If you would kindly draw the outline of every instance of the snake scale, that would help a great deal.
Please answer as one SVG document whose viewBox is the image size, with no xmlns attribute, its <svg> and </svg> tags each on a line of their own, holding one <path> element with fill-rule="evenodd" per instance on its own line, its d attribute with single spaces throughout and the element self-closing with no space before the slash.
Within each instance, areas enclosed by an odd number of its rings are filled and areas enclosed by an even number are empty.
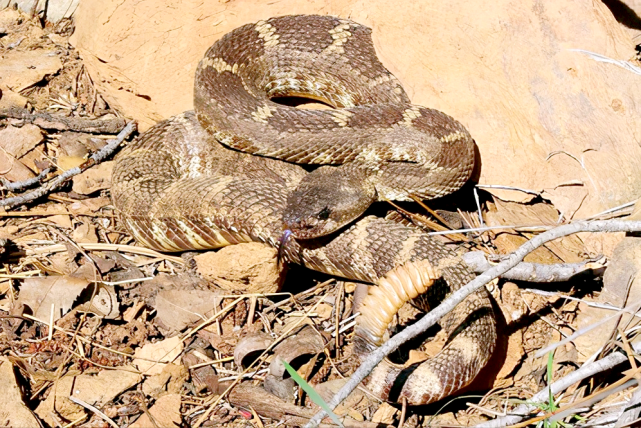
<svg viewBox="0 0 641 428">
<path fill-rule="evenodd" d="M 294 202 L 291 197 L 311 175 L 295 163 L 326 164 L 330 175 L 347 165 L 345 170 L 373 186 L 377 199 L 408 199 L 412 194 L 426 199 L 452 192 L 468 179 L 473 163 L 473 144 L 465 127 L 439 111 L 411 105 L 401 85 L 377 59 L 368 28 L 349 20 L 326 16 L 301 15 L 274 18 L 238 28 L 214 43 L 198 66 L 195 87 L 195 109 L 159 123 L 137 138 L 117 156 L 112 178 L 112 200 L 126 228 L 140 244 L 162 251 L 203 250 L 244 242 L 259 241 L 281 249 L 286 260 L 329 274 L 374 284 L 363 304 L 355 332 L 354 349 L 361 359 L 382 343 L 387 327 L 401 305 L 424 293 L 442 299 L 474 278 L 465 264 L 456 254 L 415 227 L 371 215 L 361 215 L 363 206 L 349 225 L 333 224 L 329 233 L 314 239 L 282 239 L 285 213 Z M 425 361 L 405 367 L 384 360 L 369 377 L 368 388 L 383 399 L 417 405 L 432 402 L 450 395 L 471 382 L 490 358 L 496 343 L 495 319 L 487 292 L 483 289 L 471 295 L 439 322 L 449 337 L 440 353 Z M 325 110 L 305 110 L 274 103 L 272 99 L 283 96 L 301 96 L 323 101 L 334 108 Z"/>
</svg>

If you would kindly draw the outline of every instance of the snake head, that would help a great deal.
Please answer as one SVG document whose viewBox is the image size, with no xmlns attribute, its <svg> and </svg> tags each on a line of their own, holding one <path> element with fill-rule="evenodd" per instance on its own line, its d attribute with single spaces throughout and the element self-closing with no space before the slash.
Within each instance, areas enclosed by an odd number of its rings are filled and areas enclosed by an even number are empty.
<svg viewBox="0 0 641 428">
<path fill-rule="evenodd" d="M 301 181 L 296 189 L 288 195 L 287 203 L 283 216 L 285 227 L 298 239 L 311 239 L 330 234 L 356 219 L 364 212 L 375 199 L 376 193 L 373 184 L 365 177 L 365 171 L 344 165 L 339 167 L 327 166 L 321 167 L 310 173 Z"/>
<path fill-rule="evenodd" d="M 332 210 L 329 206 L 325 206 L 319 210 L 313 209 L 305 211 L 301 213 L 299 209 L 300 205 L 296 203 L 291 205 L 292 211 L 298 212 L 289 212 L 284 215 L 284 221 L 289 233 L 293 235 L 298 239 L 311 239 L 329 234 L 338 229 L 341 225 L 331 218 Z"/>
</svg>

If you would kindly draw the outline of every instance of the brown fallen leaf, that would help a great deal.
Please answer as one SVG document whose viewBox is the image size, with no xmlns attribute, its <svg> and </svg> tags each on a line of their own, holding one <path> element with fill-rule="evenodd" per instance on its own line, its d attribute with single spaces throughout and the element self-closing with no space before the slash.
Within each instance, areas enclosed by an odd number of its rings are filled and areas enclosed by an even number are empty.
<svg viewBox="0 0 641 428">
<path fill-rule="evenodd" d="M 0 146 L 9 154 L 17 158 L 20 158 L 33 149 L 44 140 L 43 134 L 39 127 L 31 124 L 27 124 L 21 127 L 15 127 L 10 125 L 0 131 Z"/>
<path fill-rule="evenodd" d="M 2 149 L 0 149 L 0 176 L 11 182 L 17 182 L 26 180 L 35 177 L 35 174 L 26 166 L 14 157 L 9 154 Z"/>
<path fill-rule="evenodd" d="M 2 76 L 0 83 L 14 91 L 19 92 L 26 88 L 31 86 L 40 81 L 46 76 L 56 73 L 62 68 L 62 64 L 57 54 L 52 50 L 16 51 L 8 51 L 3 55 L 3 59 L 0 65 L 0 76 Z"/>
<path fill-rule="evenodd" d="M 25 108 L 29 99 L 7 88 L 0 85 L 0 109 Z"/>
<path fill-rule="evenodd" d="M 159 292 L 152 305 L 156 309 L 157 313 L 156 319 L 161 322 L 163 327 L 175 331 L 180 331 L 192 324 L 207 318 L 206 314 L 215 309 L 219 302 L 218 295 L 223 294 L 218 292 L 205 290 L 178 290 L 164 290 Z"/>
<path fill-rule="evenodd" d="M 394 423 L 396 417 L 399 413 L 399 410 L 388 403 L 381 403 L 380 407 L 376 410 L 372 417 L 371 422 L 385 424 L 389 425 Z"/>
<path fill-rule="evenodd" d="M 154 421 L 152 424 L 152 422 L 147 414 L 143 414 L 140 418 L 130 425 L 130 428 L 148 428 L 163 427 L 170 428 L 180 426 L 181 416 L 180 412 L 181 398 L 179 394 L 168 394 L 159 398 L 149 410 L 149 414 L 153 417 Z"/>
<path fill-rule="evenodd" d="M 84 374 L 76 376 L 74 381 L 72 395 L 86 403 L 99 407 L 112 400 L 121 393 L 135 385 L 142 379 L 141 375 L 127 370 L 102 370 L 96 376 Z"/>
<path fill-rule="evenodd" d="M 88 138 L 90 138 L 88 134 L 84 134 L 68 131 L 61 133 L 58 142 L 60 149 L 58 160 L 59 163 L 62 156 L 82 158 L 86 158 L 90 153 L 86 143 Z"/>
<path fill-rule="evenodd" d="M 0 426 L 15 427 L 36 427 L 41 426 L 38 420 L 24 403 L 22 397 L 21 390 L 17 383 L 12 363 L 5 357 L 0 357 L 0 396 L 2 396 L 2 400 L 0 400 Z"/>
<path fill-rule="evenodd" d="M 77 310 L 95 314 L 106 319 L 114 319 L 120 317 L 120 304 L 116 293 L 113 286 L 97 283 L 97 289 L 93 290 L 91 301 L 86 302 L 78 306 Z"/>
<path fill-rule="evenodd" d="M 20 294 L 17 302 L 28 306 L 32 311 L 34 316 L 43 321 L 49 321 L 51 316 L 51 311 L 53 306 L 53 321 L 57 320 L 71 309 L 78 296 L 86 289 L 89 284 L 88 280 L 67 276 L 49 276 L 45 277 L 37 277 L 25 279 L 20 288 Z"/>
<path fill-rule="evenodd" d="M 83 157 L 73 156 L 59 156 L 56 163 L 61 170 L 66 171 L 73 168 L 78 167 L 83 164 L 87 159 Z"/>
<path fill-rule="evenodd" d="M 73 177 L 73 183 L 72 190 L 78 194 L 87 195 L 91 194 L 100 190 L 107 189 L 111 186 L 111 175 L 113 167 L 113 161 L 109 161 L 102 163 L 87 170 L 80 174 Z"/>
<path fill-rule="evenodd" d="M 182 364 L 170 364 L 165 364 L 165 367 L 161 373 L 147 377 L 142 384 L 142 391 L 146 394 L 156 399 L 167 393 L 180 393 L 184 383 L 189 379 L 189 370 Z"/>
<path fill-rule="evenodd" d="M 72 238 L 75 242 L 86 243 L 97 243 L 99 242 L 95 227 L 91 224 L 87 222 L 83 222 L 78 225 L 74 230 L 72 234 Z"/>
<path fill-rule="evenodd" d="M 55 387 L 43 402 L 42 400 L 34 412 L 50 426 L 55 426 L 60 422 L 51 415 L 56 414 L 67 420 L 82 420 L 87 415 L 85 409 L 81 406 L 72 402 L 68 397 L 72 394 L 72 390 L 75 380 L 75 376 L 65 376 L 55 381 Z"/>
<path fill-rule="evenodd" d="M 136 349 L 135 354 L 135 358 L 132 363 L 145 375 L 153 375 L 161 373 L 167 364 L 172 362 L 179 356 L 183 349 L 183 345 L 179 336 L 176 336 L 154 343 L 147 344 L 140 348 Z"/>
<path fill-rule="evenodd" d="M 75 214 L 92 215 L 98 212 L 101 208 L 106 206 L 112 203 L 108 197 L 97 197 L 75 202 L 68 206 L 69 210 Z"/>
<path fill-rule="evenodd" d="M 69 215 L 61 214 L 49 216 L 39 219 L 33 220 L 33 224 L 43 223 L 46 224 L 54 224 L 64 229 L 71 229 L 73 225 L 72 224 L 71 219 Z M 63 209 L 59 209 L 60 211 L 64 211 L 64 207 Z"/>
<path fill-rule="evenodd" d="M 534 226 L 540 225 L 547 226 L 555 225 L 558 219 L 559 213 L 551 204 L 539 203 L 529 205 L 503 201 L 495 198 L 493 203 L 488 204 L 488 211 L 484 215 L 487 226 L 521 226 L 525 225 Z M 586 252 L 584 243 L 576 234 L 546 244 L 526 256 L 525 261 L 540 263 L 575 263 L 583 260 L 582 254 Z M 498 230 L 493 241 L 502 255 L 515 250 L 527 240 L 528 234 L 515 232 L 508 230 Z"/>
</svg>

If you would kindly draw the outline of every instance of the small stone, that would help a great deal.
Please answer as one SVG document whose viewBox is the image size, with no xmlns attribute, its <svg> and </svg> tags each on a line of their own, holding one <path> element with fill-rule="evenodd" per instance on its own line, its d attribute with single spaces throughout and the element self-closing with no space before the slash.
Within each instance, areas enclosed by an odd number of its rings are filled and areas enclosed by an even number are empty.
<svg viewBox="0 0 641 428">
<path fill-rule="evenodd" d="M 279 269 L 277 261 L 277 249 L 258 243 L 244 243 L 223 248 L 217 252 L 209 252 L 195 256 L 194 259 L 197 265 L 197 270 L 204 278 L 213 282 L 225 290 L 255 293 L 272 293 L 277 291 L 280 287 L 284 278 L 283 272 Z"/>
</svg>

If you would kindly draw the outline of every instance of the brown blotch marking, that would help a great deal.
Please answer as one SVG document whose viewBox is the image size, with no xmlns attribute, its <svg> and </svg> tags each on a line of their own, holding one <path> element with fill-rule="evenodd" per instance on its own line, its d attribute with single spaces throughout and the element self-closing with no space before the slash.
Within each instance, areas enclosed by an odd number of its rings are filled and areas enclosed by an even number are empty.
<svg viewBox="0 0 641 428">
<path fill-rule="evenodd" d="M 334 17 L 328 16 L 321 17 L 315 16 L 306 16 L 287 16 L 269 19 L 268 23 L 276 29 L 276 33 L 280 36 L 279 41 L 279 47 L 286 49 L 290 49 L 304 53 L 308 52 L 318 55 L 333 42 L 329 31 L 339 24 L 339 19 Z"/>
</svg>

